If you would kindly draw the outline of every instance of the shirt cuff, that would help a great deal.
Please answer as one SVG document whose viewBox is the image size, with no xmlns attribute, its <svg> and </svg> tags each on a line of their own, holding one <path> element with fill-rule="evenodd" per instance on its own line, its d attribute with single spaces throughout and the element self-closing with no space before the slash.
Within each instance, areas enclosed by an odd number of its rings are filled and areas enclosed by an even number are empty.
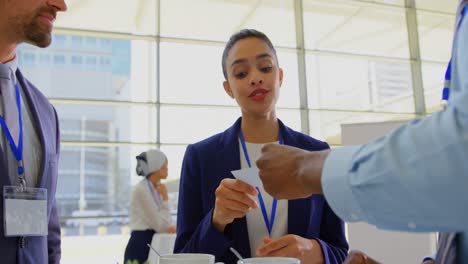
<svg viewBox="0 0 468 264">
<path fill-rule="evenodd" d="M 325 162 L 322 174 L 322 188 L 326 199 L 333 211 L 342 219 L 347 222 L 352 222 L 361 221 L 364 217 L 361 209 L 353 194 L 349 176 L 350 163 L 354 155 L 362 146 L 350 146 L 348 147 L 342 147 L 333 149 L 328 156 Z"/>
</svg>

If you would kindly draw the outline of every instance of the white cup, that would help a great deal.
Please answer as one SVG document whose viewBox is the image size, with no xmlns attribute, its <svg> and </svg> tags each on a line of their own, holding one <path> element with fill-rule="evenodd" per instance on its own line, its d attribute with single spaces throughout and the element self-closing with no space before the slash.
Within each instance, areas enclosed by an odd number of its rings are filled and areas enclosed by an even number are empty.
<svg viewBox="0 0 468 264">
<path fill-rule="evenodd" d="M 237 264 L 300 264 L 300 260 L 296 259 L 297 258 L 277 257 L 260 257 L 256 258 L 249 258 L 241 260 L 238 261 Z"/>
<path fill-rule="evenodd" d="M 213 255 L 207 254 L 185 253 L 180 253 L 182 254 L 177 254 L 163 255 L 158 258 L 158 264 L 214 264 L 215 262 L 215 258 Z"/>
</svg>

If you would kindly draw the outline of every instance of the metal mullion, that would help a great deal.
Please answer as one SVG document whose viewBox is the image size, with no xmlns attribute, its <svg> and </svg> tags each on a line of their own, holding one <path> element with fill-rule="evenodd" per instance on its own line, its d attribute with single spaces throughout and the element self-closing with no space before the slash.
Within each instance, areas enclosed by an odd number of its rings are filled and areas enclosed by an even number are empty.
<svg viewBox="0 0 468 264">
<path fill-rule="evenodd" d="M 310 133 L 309 120 L 308 99 L 307 90 L 306 61 L 305 55 L 306 55 L 304 35 L 303 8 L 303 4 L 302 0 L 294 0 L 295 21 L 296 43 L 296 47 L 298 67 L 298 75 L 300 108 L 301 128 L 302 133 L 308 134 Z"/>
<path fill-rule="evenodd" d="M 156 42 L 156 79 L 155 83 L 156 85 L 155 90 L 156 88 L 156 103 L 157 101 L 156 108 L 156 146 L 160 149 L 161 135 L 161 113 L 160 115 L 161 109 L 161 102 L 160 93 L 161 89 L 160 80 L 160 64 L 161 59 L 160 52 L 160 45 L 161 41 L 159 37 L 161 33 L 161 0 L 157 0 L 156 10 L 157 20 L 156 18 L 157 28 L 157 32 L 158 39 Z"/>
<path fill-rule="evenodd" d="M 415 0 L 405 0 L 407 29 L 408 33 L 409 49 L 411 61 L 410 67 L 411 67 L 413 89 L 415 109 L 416 114 L 421 115 L 425 115 L 426 113 L 425 103 L 423 82 L 422 75 L 422 66 L 420 54 L 419 41 L 419 36 Z"/>
</svg>

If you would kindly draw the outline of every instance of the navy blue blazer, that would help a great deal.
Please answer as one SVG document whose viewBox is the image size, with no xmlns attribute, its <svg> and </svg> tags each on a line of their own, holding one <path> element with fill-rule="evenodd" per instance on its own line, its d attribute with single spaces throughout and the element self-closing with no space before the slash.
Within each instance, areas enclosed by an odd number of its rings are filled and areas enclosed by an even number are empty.
<svg viewBox="0 0 468 264">
<path fill-rule="evenodd" d="M 34 85 L 24 78 L 19 70 L 16 71 L 17 78 L 23 90 L 25 97 L 25 101 L 31 110 L 33 123 L 39 133 L 39 138 L 42 145 L 42 158 L 37 188 L 47 188 L 47 196 L 48 233 L 48 237 L 25 237 L 23 242 L 19 237 L 4 237 L 3 201 L 0 205 L 0 247 L 1 263 L 10 264 L 36 263 L 40 264 L 51 263 L 60 263 L 61 252 L 60 243 L 60 228 L 55 199 L 55 195 L 57 183 L 58 165 L 58 160 L 60 148 L 60 144 L 59 129 L 57 115 L 53 107 L 46 98 Z M 7 159 L 3 156 L 4 151 L 0 151 L 0 193 L 3 200 L 3 186 L 11 184 L 7 169 Z M 28 146 L 25 146 L 25 151 L 27 151 Z"/>
<path fill-rule="evenodd" d="M 246 218 L 235 219 L 233 223 L 227 225 L 224 233 L 218 232 L 214 227 L 211 220 L 215 201 L 215 191 L 223 178 L 233 178 L 230 171 L 240 169 L 240 157 L 238 137 L 241 121 L 240 117 L 234 125 L 222 133 L 213 136 L 200 142 L 188 146 L 183 161 L 180 184 L 177 224 L 177 235 L 174 253 L 206 253 L 216 255 L 216 261 L 222 261 L 226 263 L 236 263 L 236 257 L 229 251 L 229 247 L 233 247 L 238 250 L 243 257 L 251 257 Z M 325 263 L 342 263 L 347 254 L 348 246 L 344 231 L 344 224 L 333 212 L 322 195 L 315 195 L 308 198 L 288 201 L 288 233 L 311 239 L 316 239 L 321 245 Z M 328 144 L 317 140 L 288 128 L 279 120 L 280 129 L 284 138 L 284 144 L 308 150 L 321 150 L 329 148 Z"/>
</svg>

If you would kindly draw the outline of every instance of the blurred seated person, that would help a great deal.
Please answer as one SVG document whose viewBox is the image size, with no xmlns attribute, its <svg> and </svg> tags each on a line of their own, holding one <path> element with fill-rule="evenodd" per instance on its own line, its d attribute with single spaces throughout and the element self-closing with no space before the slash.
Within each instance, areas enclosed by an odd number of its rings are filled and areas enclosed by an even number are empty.
<svg viewBox="0 0 468 264">
<path fill-rule="evenodd" d="M 137 161 L 136 171 L 138 175 L 144 177 L 133 189 L 129 216 L 130 220 L 131 235 L 125 251 L 124 263 L 138 261 L 138 263 L 143 263 L 147 261 L 150 249 L 146 244 L 151 244 L 154 233 L 176 233 L 176 228 L 172 221 L 168 199 L 168 194 L 166 186 L 160 182 L 162 179 L 166 179 L 168 175 L 168 161 L 166 155 L 158 149 L 153 149 L 142 153 L 136 157 Z"/>
</svg>

